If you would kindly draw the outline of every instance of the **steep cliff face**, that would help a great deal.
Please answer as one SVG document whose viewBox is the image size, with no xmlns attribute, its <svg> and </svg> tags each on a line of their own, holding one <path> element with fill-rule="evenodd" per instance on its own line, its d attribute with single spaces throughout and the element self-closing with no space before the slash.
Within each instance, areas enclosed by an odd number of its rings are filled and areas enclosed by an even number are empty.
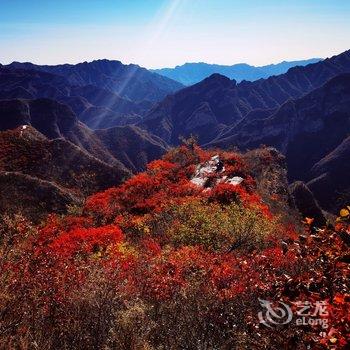
<svg viewBox="0 0 350 350">
<path fill-rule="evenodd" d="M 310 173 L 312 178 L 308 183 L 308 186 L 313 192 L 323 208 L 336 213 L 340 209 L 348 205 L 350 201 L 350 183 L 349 179 L 350 167 L 350 137 L 347 137 L 340 145 L 315 164 L 312 168 Z"/>
<path fill-rule="evenodd" d="M 296 181 L 290 185 L 289 189 L 293 203 L 302 215 L 303 217 L 312 218 L 313 220 L 313 224 L 318 227 L 323 227 L 326 223 L 326 219 L 314 195 L 310 190 L 306 184 L 300 181 Z"/>
<path fill-rule="evenodd" d="M 285 156 L 272 147 L 261 147 L 244 153 L 243 158 L 246 163 L 251 170 L 252 177 L 256 180 L 257 186 L 257 190 L 265 201 L 269 202 L 272 205 L 280 204 L 284 207 L 290 205 L 290 196 L 288 190 L 288 182 Z"/>
</svg>

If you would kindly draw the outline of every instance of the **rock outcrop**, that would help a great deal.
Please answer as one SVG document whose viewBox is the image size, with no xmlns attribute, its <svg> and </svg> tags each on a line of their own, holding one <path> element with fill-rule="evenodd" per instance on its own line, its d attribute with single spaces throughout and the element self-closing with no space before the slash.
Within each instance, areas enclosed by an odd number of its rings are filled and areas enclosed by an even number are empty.
<svg viewBox="0 0 350 350">
<path fill-rule="evenodd" d="M 306 185 L 306 184 L 300 181 L 297 181 L 290 185 L 289 189 L 294 203 L 296 207 L 302 215 L 302 216 L 314 219 L 313 224 L 318 227 L 323 227 L 326 223 L 326 219 L 322 211 L 313 194 L 310 190 Z"/>
</svg>

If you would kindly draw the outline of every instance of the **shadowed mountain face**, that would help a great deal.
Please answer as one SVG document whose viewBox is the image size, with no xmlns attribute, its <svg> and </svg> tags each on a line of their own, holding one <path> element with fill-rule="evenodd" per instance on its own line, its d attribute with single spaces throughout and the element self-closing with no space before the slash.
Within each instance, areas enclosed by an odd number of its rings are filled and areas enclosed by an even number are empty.
<svg viewBox="0 0 350 350">
<path fill-rule="evenodd" d="M 349 204 L 350 200 L 350 182 L 349 178 L 350 168 L 350 137 L 346 137 L 341 144 L 314 165 L 311 170 L 310 174 L 313 178 L 308 182 L 308 186 L 314 193 L 322 207 L 331 211 L 335 208 L 341 208 Z"/>
<path fill-rule="evenodd" d="M 179 144 L 179 136 L 187 136 L 191 134 L 195 134 L 199 136 L 200 143 L 204 143 L 209 141 L 215 137 L 222 127 L 239 121 L 246 110 L 245 106 L 241 105 L 237 93 L 237 87 L 235 82 L 221 75 L 214 75 L 195 85 L 184 89 L 173 95 L 167 97 L 147 114 L 141 124 L 145 128 L 162 138 L 168 143 L 175 144 Z"/>
<path fill-rule="evenodd" d="M 146 164 L 151 160 L 158 159 L 164 155 L 168 149 L 167 144 L 160 138 L 150 134 L 135 126 L 126 126 L 122 127 L 117 127 L 106 129 L 96 130 L 94 133 L 97 138 L 101 141 L 106 148 L 115 158 L 120 160 L 128 169 L 135 173 L 145 168 Z"/>
<path fill-rule="evenodd" d="M 350 74 L 344 74 L 333 78 L 324 85 L 299 99 L 289 100 L 267 118 L 255 118 L 250 114 L 237 125 L 208 145 L 226 148 L 235 145 L 242 149 L 251 149 L 263 144 L 275 147 L 286 155 L 289 179 L 307 181 L 310 188 L 321 203 L 323 207 L 329 209 L 334 208 L 335 198 L 341 194 L 344 198 L 341 203 L 350 199 L 350 185 L 346 162 L 346 158 L 349 154 L 349 147 L 348 136 L 350 132 Z"/>
<path fill-rule="evenodd" d="M 177 145 L 179 136 L 188 136 L 192 134 L 198 135 L 200 143 L 207 143 L 220 136 L 237 124 L 250 113 L 255 116 L 255 110 L 275 110 L 288 100 L 298 98 L 321 86 L 330 79 L 342 73 L 350 72 L 350 50 L 339 55 L 305 67 L 294 67 L 284 74 L 252 82 L 243 81 L 239 84 L 219 74 L 215 74 L 197 84 L 182 90 L 166 98 L 147 113 L 140 125 L 150 131 L 161 137 L 167 142 Z"/>
<path fill-rule="evenodd" d="M 70 108 L 53 100 L 48 99 L 26 100 L 15 99 L 11 100 L 0 100 L 0 130 L 13 129 L 20 125 L 29 124 L 31 125 L 49 138 L 59 138 L 71 131 L 78 122 L 76 117 Z"/>
<path fill-rule="evenodd" d="M 316 63 L 322 59 L 313 58 L 312 59 L 288 62 L 284 61 L 280 63 L 257 67 L 242 63 L 229 66 L 228 65 L 224 65 L 201 63 L 186 63 L 183 65 L 172 68 L 166 68 L 151 70 L 154 72 L 179 82 L 187 86 L 195 84 L 215 73 L 223 75 L 238 82 L 243 80 L 252 81 L 268 77 L 285 73 L 289 69 L 296 66 L 305 66 L 309 64 Z"/>
<path fill-rule="evenodd" d="M 350 131 L 350 74 L 338 76 L 319 88 L 299 99 L 286 101 L 277 111 L 267 118 L 257 119 L 249 115 L 240 123 L 221 138 L 210 144 L 223 147 L 235 145 L 241 148 L 255 148 L 262 144 L 272 145 L 284 153 L 287 157 L 287 161 L 290 178 L 308 180 L 306 170 L 310 170 L 313 165 L 339 145 Z"/>
<path fill-rule="evenodd" d="M 82 123 L 78 121 L 77 117 L 71 109 L 67 106 L 50 99 L 22 100 L 17 99 L 13 100 L 0 100 L 0 130 L 4 130 L 13 129 L 22 125 L 30 125 L 50 139 L 63 138 L 78 146 L 89 153 L 93 156 L 109 164 L 114 164 L 117 162 L 103 146 L 101 142 L 94 136 L 92 131 Z"/>
</svg>

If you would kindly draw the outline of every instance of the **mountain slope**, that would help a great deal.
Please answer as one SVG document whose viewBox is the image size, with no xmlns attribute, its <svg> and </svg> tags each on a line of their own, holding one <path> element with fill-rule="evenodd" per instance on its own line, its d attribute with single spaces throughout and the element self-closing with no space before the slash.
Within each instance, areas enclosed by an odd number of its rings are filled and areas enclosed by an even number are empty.
<svg viewBox="0 0 350 350">
<path fill-rule="evenodd" d="M 33 100 L 15 99 L 13 100 L 0 100 L 0 130 L 7 130 L 16 128 L 23 125 L 30 125 L 44 135 L 49 139 L 55 139 L 59 138 L 72 143 L 90 155 L 103 162 L 119 169 L 123 173 L 129 173 L 129 170 L 136 172 L 144 170 L 147 163 L 152 160 L 158 158 L 165 153 L 167 146 L 162 140 L 136 127 L 126 126 L 94 131 L 79 121 L 74 113 L 68 106 L 49 99 L 39 99 Z"/>
<path fill-rule="evenodd" d="M 0 183 L 1 193 L 0 206 L 2 212 L 21 213 L 33 220 L 39 220 L 45 213 L 66 211 L 66 206 L 79 203 L 88 195 L 121 183 L 126 178 L 131 174 L 122 166 L 109 165 L 99 160 L 63 138 L 49 139 L 30 126 L 24 125 L 12 130 L 0 132 Z"/>
<path fill-rule="evenodd" d="M 152 160 L 160 158 L 167 151 L 168 147 L 166 143 L 160 138 L 150 134 L 135 126 L 121 126 L 107 129 L 96 130 L 95 135 L 112 155 L 119 160 L 130 170 L 135 173 L 145 169 L 147 164 Z"/>
<path fill-rule="evenodd" d="M 147 113 L 140 125 L 163 139 L 167 142 L 173 144 L 179 144 L 179 136 L 187 136 L 194 133 L 199 136 L 200 143 L 204 143 L 214 138 L 220 130 L 221 126 L 231 124 L 240 120 L 245 110 L 245 106 L 241 105 L 237 95 L 237 90 L 235 82 L 221 75 L 213 75 L 201 82 L 169 96 Z"/>
<path fill-rule="evenodd" d="M 154 72 L 179 82 L 185 85 L 192 85 L 216 73 L 224 75 L 239 82 L 243 80 L 254 81 L 263 78 L 268 78 L 269 76 L 283 74 L 289 69 L 296 66 L 303 66 L 320 61 L 322 59 L 315 58 L 306 60 L 294 61 L 287 62 L 287 60 L 277 64 L 272 64 L 264 66 L 253 66 L 246 64 L 225 65 L 201 63 L 186 63 L 180 66 L 176 66 L 175 68 L 164 68 L 151 70 Z"/>
<path fill-rule="evenodd" d="M 50 99 L 39 99 L 31 100 L 15 99 L 13 100 L 0 100 L 0 130 L 13 129 L 21 125 L 30 125 L 50 139 L 63 138 L 73 143 L 97 158 L 107 163 L 117 165 L 123 168 L 122 164 L 114 159 L 104 147 L 100 141 L 94 136 L 92 131 L 78 120 L 73 111 L 67 106 Z"/>
<path fill-rule="evenodd" d="M 0 133 L 0 141 L 1 145 L 0 158 L 0 170 L 10 172 L 20 172 L 49 181 L 55 182 L 79 195 L 86 195 L 95 192 L 99 189 L 107 188 L 120 183 L 131 174 L 126 169 L 107 164 L 97 159 L 65 139 L 60 138 L 51 140 L 46 137 L 31 126 L 22 126 L 16 129 L 5 131 Z"/>
<path fill-rule="evenodd" d="M 277 107 L 286 101 L 291 98 L 297 98 L 321 86 L 330 79 L 340 74 L 346 73 L 350 73 L 350 49 L 340 54 L 324 60 L 320 62 L 303 67 L 296 67 L 289 69 L 287 73 L 281 75 L 269 77 L 268 79 L 263 79 L 253 82 L 241 82 L 239 85 L 239 95 L 242 100 L 249 104 L 251 108 L 273 108 Z"/>
<path fill-rule="evenodd" d="M 38 222 L 48 214 L 57 213 L 61 214 L 66 213 L 68 206 L 81 204 L 81 199 L 70 192 L 49 181 L 44 180 L 25 174 L 18 172 L 8 172 L 0 171 L 0 212 L 4 215 L 12 216 L 19 213 L 21 216 L 34 222 Z"/>
</svg>

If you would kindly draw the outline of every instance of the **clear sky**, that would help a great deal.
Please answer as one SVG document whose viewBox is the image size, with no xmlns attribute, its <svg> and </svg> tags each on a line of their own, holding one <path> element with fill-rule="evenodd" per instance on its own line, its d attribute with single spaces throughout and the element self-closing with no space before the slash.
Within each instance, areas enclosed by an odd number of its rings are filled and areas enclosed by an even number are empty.
<svg viewBox="0 0 350 350">
<path fill-rule="evenodd" d="M 4 64 L 14 61 L 29 61 L 41 64 L 74 63 L 102 58 L 117 59 L 125 63 L 135 63 L 150 68 L 169 67 L 188 62 L 203 62 L 225 64 L 232 64 L 244 62 L 256 65 L 262 65 L 281 61 L 317 57 L 328 57 L 346 50 L 350 48 L 350 0 L 344 0 L 88 0 L 0 0 L 0 62 Z"/>
</svg>

